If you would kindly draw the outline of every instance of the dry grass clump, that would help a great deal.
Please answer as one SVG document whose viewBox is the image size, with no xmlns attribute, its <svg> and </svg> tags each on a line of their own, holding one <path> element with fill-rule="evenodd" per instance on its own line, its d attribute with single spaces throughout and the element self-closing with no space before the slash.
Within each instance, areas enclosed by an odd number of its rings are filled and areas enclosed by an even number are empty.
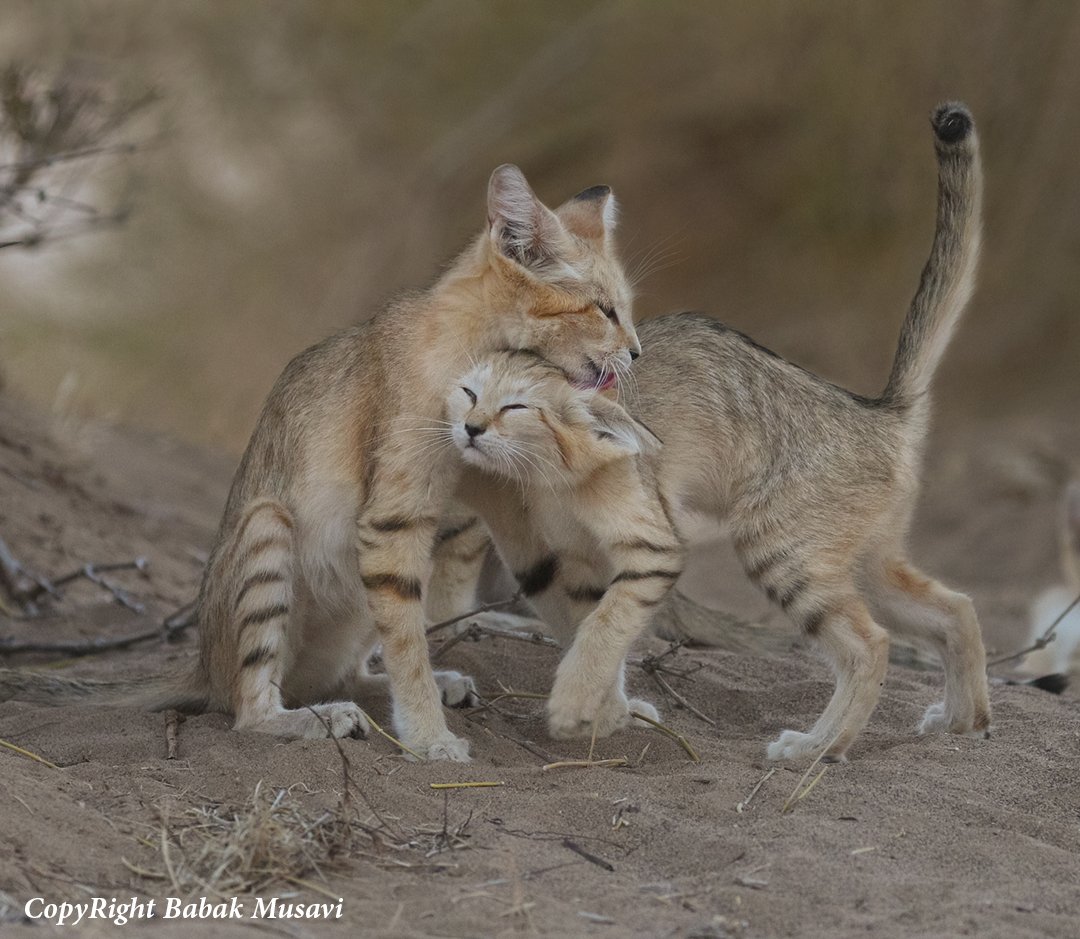
<svg viewBox="0 0 1080 939">
<path fill-rule="evenodd" d="M 277 881 L 297 882 L 313 873 L 322 880 L 325 871 L 337 868 L 356 851 L 371 847 L 378 831 L 346 813 L 344 806 L 312 816 L 293 801 L 287 789 L 269 790 L 260 781 L 247 804 L 237 808 L 213 803 L 189 809 L 178 819 L 162 818 L 159 844 L 165 871 L 151 876 L 170 881 L 178 895 L 209 890 L 222 895 L 256 892 Z"/>
</svg>

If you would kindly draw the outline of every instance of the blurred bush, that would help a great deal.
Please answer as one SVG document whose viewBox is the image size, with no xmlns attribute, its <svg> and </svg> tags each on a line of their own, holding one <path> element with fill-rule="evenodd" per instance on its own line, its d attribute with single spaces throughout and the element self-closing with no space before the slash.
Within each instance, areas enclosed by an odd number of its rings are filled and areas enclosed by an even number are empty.
<svg viewBox="0 0 1080 939">
<path fill-rule="evenodd" d="M 968 101 L 980 126 L 988 178 L 986 251 L 979 292 L 941 375 L 941 419 L 1072 405 L 1080 388 L 1080 334 L 1075 299 L 1080 293 L 1080 189 L 1074 167 L 1080 127 L 1080 6 L 1051 2 L 668 2 L 621 0 L 505 4 L 465 0 L 408 3 L 66 0 L 0 0 L 0 61 L 91 75 L 122 91 L 157 90 L 152 147 L 135 154 L 125 170 L 131 213 L 123 227 L 29 250 L 0 251 L 0 359 L 13 387 L 40 401 L 63 397 L 82 413 L 111 416 L 238 450 L 271 383 L 292 353 L 341 325 L 366 317 L 396 291 L 424 285 L 483 222 L 485 179 L 500 161 L 519 162 L 541 196 L 554 203 L 597 181 L 612 184 L 623 205 L 621 236 L 630 265 L 652 272 L 640 286 L 639 317 L 682 308 L 706 309 L 800 362 L 858 390 L 873 392 L 883 384 L 900 320 L 917 280 L 932 234 L 935 176 L 927 113 L 939 99 Z M 114 194 L 119 183 L 106 175 L 78 191 L 85 197 Z"/>
</svg>

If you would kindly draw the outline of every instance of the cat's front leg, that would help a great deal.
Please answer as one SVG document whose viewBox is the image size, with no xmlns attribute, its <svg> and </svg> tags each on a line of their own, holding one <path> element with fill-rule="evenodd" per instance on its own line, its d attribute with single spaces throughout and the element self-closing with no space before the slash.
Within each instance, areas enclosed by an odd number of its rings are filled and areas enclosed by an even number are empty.
<svg viewBox="0 0 1080 939">
<path fill-rule="evenodd" d="M 444 498 L 442 493 L 433 493 L 428 477 L 420 480 L 405 468 L 394 468 L 392 460 L 384 460 L 382 473 L 377 473 L 357 523 L 361 576 L 382 646 L 383 663 L 391 684 L 395 728 L 405 746 L 427 759 L 461 761 L 469 760 L 468 742 L 449 732 L 442 709 L 442 694 L 434 676 L 429 657 L 423 601 L 425 588 L 431 575 L 431 555 Z"/>
<path fill-rule="evenodd" d="M 549 728 L 553 736 L 563 738 L 603 737 L 629 722 L 634 708 L 652 718 L 656 711 L 646 702 L 629 702 L 623 689 L 625 660 L 634 641 L 647 629 L 653 614 L 682 572 L 685 552 L 666 516 L 658 510 L 633 523 L 630 534 L 621 526 L 612 531 L 601 531 L 616 572 L 598 605 L 580 624 L 574 642 L 558 667 L 548 706 Z"/>
</svg>

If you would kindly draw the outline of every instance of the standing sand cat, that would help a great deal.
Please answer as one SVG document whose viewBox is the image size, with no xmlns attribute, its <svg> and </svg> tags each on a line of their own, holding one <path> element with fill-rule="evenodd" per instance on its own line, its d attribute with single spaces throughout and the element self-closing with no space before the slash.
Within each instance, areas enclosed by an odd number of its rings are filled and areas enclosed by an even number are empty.
<svg viewBox="0 0 1080 939">
<path fill-rule="evenodd" d="M 530 352 L 498 353 L 480 362 L 462 378 L 447 402 L 448 432 L 472 471 L 463 474 L 458 496 L 479 511 L 502 545 L 509 543 L 532 554 L 529 566 L 518 574 L 525 593 L 535 599 L 545 620 L 568 651 L 560 664 L 548 705 L 550 732 L 557 737 L 605 736 L 629 722 L 632 709 L 656 719 L 656 709 L 646 701 L 628 701 L 624 691 L 624 659 L 679 570 L 683 550 L 660 498 L 649 466 L 636 458 L 660 442 L 616 404 L 599 394 L 573 389 L 563 372 Z M 575 583 L 571 571 L 587 569 L 588 580 Z M 561 590 L 544 589 L 560 573 Z"/>
<path fill-rule="evenodd" d="M 964 106 L 940 106 L 932 117 L 939 171 L 937 226 L 931 254 L 903 326 L 890 378 L 881 397 L 870 399 L 847 392 L 783 360 L 746 337 L 705 316 L 688 314 L 656 318 L 639 327 L 646 351 L 626 388 L 626 410 L 663 437 L 663 447 L 644 459 L 656 480 L 660 504 L 677 531 L 688 513 L 710 514 L 728 526 L 747 575 L 820 646 L 834 669 L 837 684 L 829 705 L 809 733 L 786 730 L 767 748 L 770 759 L 795 758 L 824 752 L 827 759 L 841 760 L 876 705 L 886 671 L 888 636 L 878 622 L 940 654 L 945 668 L 945 699 L 927 709 L 919 730 L 989 734 L 990 716 L 983 644 L 972 601 L 920 573 L 907 561 L 905 543 L 918 491 L 918 474 L 928 423 L 930 381 L 972 290 L 980 240 L 981 175 L 974 124 Z M 514 533 L 539 527 L 517 511 L 516 524 L 501 524 L 497 512 L 488 521 L 500 551 L 545 618 L 558 604 L 544 598 L 558 580 L 565 594 L 599 597 L 624 577 L 657 587 L 649 602 L 661 597 L 680 571 L 681 554 L 641 533 L 640 551 L 655 554 L 656 564 L 638 563 L 610 579 L 604 565 L 587 581 L 588 558 L 564 564 L 537 538 Z M 621 515 L 639 494 L 614 492 L 608 512 Z"/>
<path fill-rule="evenodd" d="M 1062 502 L 1061 529 L 1061 553 L 1064 583 L 1044 590 L 1032 604 L 1029 643 L 1033 643 L 1045 633 L 1047 629 L 1073 602 L 1080 592 L 1080 479 L 1068 484 Z M 1024 658 L 1020 668 L 1023 673 L 1035 677 L 1058 675 L 1080 678 L 1080 606 L 1076 606 L 1064 616 L 1055 628 L 1056 639 L 1043 648 L 1030 653 Z"/>
<path fill-rule="evenodd" d="M 232 711 L 236 727 L 289 736 L 353 735 L 367 731 L 366 719 L 353 701 L 382 676 L 369 676 L 365 663 L 379 642 L 393 697 L 395 727 L 406 747 L 430 759 L 466 760 L 469 746 L 449 732 L 441 707 L 439 682 L 451 703 L 468 699 L 472 684 L 451 672 L 436 680 L 429 661 L 422 602 L 430 571 L 432 549 L 460 464 L 450 449 L 429 445 L 442 414 L 444 390 L 476 356 L 501 348 L 529 348 L 543 354 L 583 386 L 607 387 L 640 351 L 632 323 L 630 289 L 612 243 L 616 205 L 608 187 L 592 187 L 552 212 L 536 198 L 518 168 L 504 165 L 492 174 L 488 197 L 488 227 L 429 290 L 399 301 L 368 322 L 307 349 L 288 365 L 270 394 L 236 474 L 197 602 L 201 659 L 191 676 L 142 697 L 149 706 Z M 8 694 L 26 691 L 26 682 L 8 672 L 0 686 Z"/>
</svg>

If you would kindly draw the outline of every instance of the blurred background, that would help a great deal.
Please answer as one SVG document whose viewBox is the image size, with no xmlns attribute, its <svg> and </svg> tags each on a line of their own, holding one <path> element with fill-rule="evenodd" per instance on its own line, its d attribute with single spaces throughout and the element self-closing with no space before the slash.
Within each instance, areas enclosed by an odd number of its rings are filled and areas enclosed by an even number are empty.
<svg viewBox="0 0 1080 939">
<path fill-rule="evenodd" d="M 21 65 L 42 82 L 92 90 L 94 105 L 122 118 L 97 128 L 110 148 L 41 170 L 50 195 L 6 218 L 8 240 L 28 242 L 0 250 L 0 369 L 10 391 L 77 417 L 109 418 L 236 454 L 242 449 L 263 398 L 288 358 L 329 332 L 370 315 L 399 290 L 424 286 L 484 222 L 487 175 L 501 161 L 517 162 L 549 205 L 601 181 L 612 185 L 622 205 L 620 240 L 629 267 L 645 272 L 636 309 L 638 319 L 677 309 L 707 310 L 803 365 L 863 393 L 883 386 L 901 320 L 928 250 L 934 219 L 935 167 L 927 114 L 943 98 L 962 98 L 972 107 L 981 131 L 987 179 L 986 248 L 978 293 L 940 375 L 938 425 L 1071 412 L 1080 390 L 1080 188 L 1075 159 L 1080 130 L 1080 5 L 1052 2 L 603 2 L 310 2 L 0 0 L 0 65 Z"/>
</svg>

